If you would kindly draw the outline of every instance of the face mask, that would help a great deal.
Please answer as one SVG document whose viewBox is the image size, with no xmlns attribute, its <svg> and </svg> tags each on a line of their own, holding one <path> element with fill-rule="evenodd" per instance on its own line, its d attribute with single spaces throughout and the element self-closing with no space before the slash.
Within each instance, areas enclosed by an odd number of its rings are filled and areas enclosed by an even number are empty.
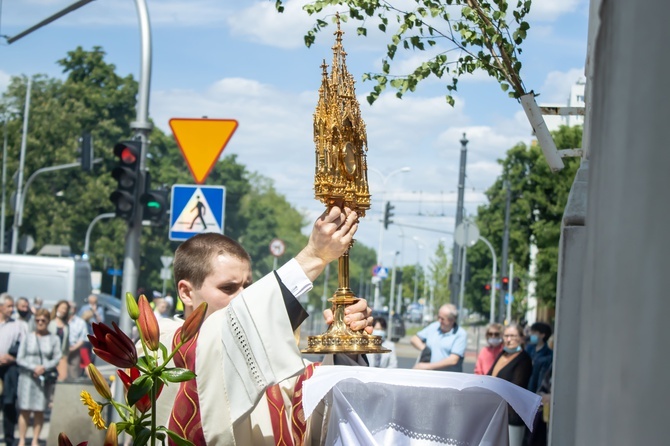
<svg viewBox="0 0 670 446">
<path fill-rule="evenodd" d="M 18 313 L 21 318 L 25 318 L 29 313 L 29 310 L 17 310 Z"/>
<path fill-rule="evenodd" d="M 499 346 L 502 342 L 502 338 L 488 338 L 488 342 L 491 346 L 495 347 Z"/>
<path fill-rule="evenodd" d="M 521 351 L 521 346 L 518 346 L 515 348 L 504 347 L 503 350 L 507 353 L 515 353 Z"/>
<path fill-rule="evenodd" d="M 386 331 L 384 330 L 373 330 L 373 332 L 372 334 L 376 336 L 380 336 L 384 341 L 386 338 Z"/>
<path fill-rule="evenodd" d="M 539 339 L 538 335 L 534 334 L 531 334 L 530 336 L 529 343 L 532 344 L 537 344 Z"/>
</svg>

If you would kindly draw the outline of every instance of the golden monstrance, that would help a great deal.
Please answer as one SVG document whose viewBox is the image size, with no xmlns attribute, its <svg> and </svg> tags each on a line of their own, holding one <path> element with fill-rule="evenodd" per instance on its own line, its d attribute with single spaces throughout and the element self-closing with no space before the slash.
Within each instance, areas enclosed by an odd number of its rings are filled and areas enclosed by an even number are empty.
<svg viewBox="0 0 670 446">
<path fill-rule="evenodd" d="M 348 207 L 356 212 L 360 218 L 365 216 L 365 211 L 370 209 L 370 196 L 367 178 L 367 164 L 366 160 L 367 142 L 365 124 L 361 117 L 360 106 L 356 98 L 353 77 L 347 70 L 342 38 L 338 17 L 331 74 L 328 74 L 325 59 L 322 65 L 322 82 L 319 92 L 319 98 L 314 116 L 314 139 L 316 147 L 316 163 L 314 183 L 315 197 L 328 206 Z M 338 259 L 338 289 L 329 301 L 333 304 L 334 321 L 324 334 L 308 337 L 308 346 L 302 353 L 383 353 L 391 351 L 382 347 L 382 338 L 362 331 L 353 331 L 344 322 L 344 309 L 358 300 L 349 286 L 349 250 Z"/>
</svg>

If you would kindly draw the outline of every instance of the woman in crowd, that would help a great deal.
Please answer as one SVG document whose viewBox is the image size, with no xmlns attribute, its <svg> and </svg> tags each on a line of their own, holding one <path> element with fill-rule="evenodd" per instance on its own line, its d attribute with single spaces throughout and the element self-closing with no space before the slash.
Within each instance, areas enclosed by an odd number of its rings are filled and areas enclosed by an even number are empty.
<svg viewBox="0 0 670 446">
<path fill-rule="evenodd" d="M 525 351 L 523 347 L 523 331 L 521 327 L 515 324 L 506 326 L 503 332 L 503 350 L 497 358 L 488 374 L 508 381 L 521 387 L 526 389 L 528 385 L 532 371 L 532 361 L 529 355 Z M 508 408 L 509 424 L 509 446 L 521 446 L 524 434 L 524 423 L 520 416 L 510 407 Z"/>
<path fill-rule="evenodd" d="M 57 336 L 50 333 L 47 327 L 50 322 L 50 315 L 47 309 L 38 309 L 35 314 L 36 330 L 28 334 L 20 346 L 17 358 L 17 363 L 19 367 L 18 392 L 19 426 L 19 446 L 25 446 L 26 435 L 31 412 L 33 412 L 33 433 L 32 446 L 38 446 L 40 433 L 44 418 L 44 412 L 48 406 L 52 392 L 54 383 L 45 380 L 45 372 L 55 369 L 62 356 L 61 342 Z"/>
<path fill-rule="evenodd" d="M 474 373 L 480 375 L 484 375 L 488 373 L 498 356 L 502 351 L 503 347 L 502 330 L 502 325 L 498 323 L 492 323 L 487 326 L 486 334 L 487 346 L 486 346 L 480 350 L 475 366 Z"/>
<path fill-rule="evenodd" d="M 69 328 L 68 324 L 69 314 L 69 304 L 66 300 L 61 300 L 53 307 L 51 315 L 51 321 L 49 324 L 48 329 L 51 334 L 57 335 L 60 341 L 62 356 L 58 366 L 59 381 L 64 381 L 67 377 L 67 357 L 69 353 Z"/>
</svg>

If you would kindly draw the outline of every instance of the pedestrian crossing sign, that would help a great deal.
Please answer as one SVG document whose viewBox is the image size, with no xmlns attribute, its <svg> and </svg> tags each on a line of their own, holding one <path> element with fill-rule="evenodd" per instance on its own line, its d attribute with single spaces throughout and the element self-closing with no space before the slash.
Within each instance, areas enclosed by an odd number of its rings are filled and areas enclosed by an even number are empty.
<svg viewBox="0 0 670 446">
<path fill-rule="evenodd" d="M 225 186 L 177 185 L 173 185 L 171 197 L 171 209 L 169 240 L 184 241 L 199 233 L 212 232 L 224 234 Z"/>
</svg>

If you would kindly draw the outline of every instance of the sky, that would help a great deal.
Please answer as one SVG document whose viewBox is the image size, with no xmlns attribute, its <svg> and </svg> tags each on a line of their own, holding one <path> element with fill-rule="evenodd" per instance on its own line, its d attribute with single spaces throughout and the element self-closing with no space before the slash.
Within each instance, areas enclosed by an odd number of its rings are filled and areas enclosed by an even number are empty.
<svg viewBox="0 0 670 446">
<path fill-rule="evenodd" d="M 240 125 L 223 152 L 234 155 L 251 170 L 271 178 L 279 191 L 312 222 L 324 210 L 313 194 L 314 150 L 312 124 L 321 78 L 321 61 L 331 62 L 334 25 L 317 35 L 316 44 L 306 49 L 302 38 L 316 20 L 301 9 L 306 0 L 287 0 L 284 14 L 276 13 L 273 0 L 147 0 L 152 34 L 152 69 L 149 114 L 155 125 L 170 135 L 169 118 L 209 118 L 237 119 Z M 464 133 L 468 141 L 464 213 L 474 217 L 479 206 L 487 203 L 484 193 L 502 171 L 497 161 L 516 143 L 532 141 L 531 129 L 519 103 L 503 92 L 497 82 L 480 73 L 460 78 L 453 108 L 445 100 L 447 81 L 430 78 L 400 100 L 388 89 L 371 107 L 365 98 L 375 83 L 362 81 L 363 72 L 380 72 L 388 38 L 371 21 L 367 37 L 357 36 L 353 23 L 342 24 L 348 69 L 355 76 L 357 93 L 368 134 L 368 174 L 373 206 L 361 222 L 355 239 L 381 253 L 382 264 L 390 268 L 395 259 L 398 264 L 429 263 L 440 240 L 452 247 L 455 222 L 461 141 Z M 56 62 L 78 46 L 88 50 L 100 45 L 119 74 L 139 77 L 140 37 L 134 0 L 97 0 L 10 45 L 0 39 L 0 91 L 4 91 L 11 76 L 42 74 L 62 78 L 62 72 Z M 583 76 L 587 42 L 588 0 L 534 0 L 528 20 L 530 26 L 520 59 L 523 64 L 521 74 L 527 89 L 539 93 L 538 104 L 565 104 L 573 84 Z M 13 36 L 67 6 L 76 0 L 1 0 L 0 35 Z M 398 73 L 407 72 L 423 60 L 427 53 L 398 51 L 391 71 Z M 380 220 L 387 199 L 395 206 L 394 224 L 383 232 Z M 411 0 L 389 0 L 396 6 L 416 4 Z M 96 147 L 95 151 L 113 148 Z"/>
</svg>

